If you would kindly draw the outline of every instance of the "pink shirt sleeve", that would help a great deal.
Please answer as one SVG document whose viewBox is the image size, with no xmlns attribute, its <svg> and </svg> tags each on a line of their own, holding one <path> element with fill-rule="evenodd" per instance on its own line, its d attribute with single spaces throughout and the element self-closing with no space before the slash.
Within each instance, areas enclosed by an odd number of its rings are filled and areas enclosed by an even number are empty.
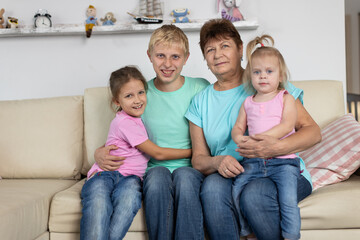
<svg viewBox="0 0 360 240">
<path fill-rule="evenodd" d="M 122 135 L 124 140 L 129 143 L 132 147 L 134 147 L 148 140 L 148 136 L 145 128 L 141 120 L 141 118 L 137 119 L 135 119 L 125 118 L 119 128 L 120 135 L 121 134 Z"/>
</svg>

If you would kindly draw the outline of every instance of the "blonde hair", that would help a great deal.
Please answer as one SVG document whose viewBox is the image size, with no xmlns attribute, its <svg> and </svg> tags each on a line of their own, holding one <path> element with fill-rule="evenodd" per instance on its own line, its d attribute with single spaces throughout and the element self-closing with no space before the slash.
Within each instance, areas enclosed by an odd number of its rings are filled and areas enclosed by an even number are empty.
<svg viewBox="0 0 360 240">
<path fill-rule="evenodd" d="M 180 44 L 180 45 L 184 52 L 185 56 L 189 56 L 189 44 L 187 36 L 184 33 L 181 29 L 174 25 L 172 25 L 166 24 L 168 25 L 163 25 L 159 28 L 156 29 L 152 34 L 149 42 L 148 49 L 149 54 L 151 54 L 154 46 L 161 43 L 170 46 L 173 44 Z"/>
<path fill-rule="evenodd" d="M 256 92 L 255 88 L 251 85 L 252 63 L 252 58 L 258 57 L 269 56 L 276 56 L 279 62 L 279 66 L 280 76 L 282 81 L 279 84 L 278 89 L 284 89 L 290 77 L 290 74 L 287 67 L 284 59 L 282 55 L 279 50 L 274 47 L 274 39 L 269 35 L 261 35 L 263 36 L 257 37 L 248 43 L 246 50 L 246 54 L 248 62 L 246 67 L 242 78 L 244 85 L 245 89 L 248 93 L 252 94 Z"/>
</svg>

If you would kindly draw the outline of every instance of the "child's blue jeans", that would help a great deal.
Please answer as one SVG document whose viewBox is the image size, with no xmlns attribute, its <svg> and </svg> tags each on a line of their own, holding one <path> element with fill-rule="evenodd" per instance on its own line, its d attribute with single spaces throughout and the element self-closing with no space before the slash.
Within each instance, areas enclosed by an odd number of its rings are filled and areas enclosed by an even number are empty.
<svg viewBox="0 0 360 240">
<path fill-rule="evenodd" d="M 117 239 L 123 239 L 127 232 L 136 214 L 141 206 L 142 193 L 141 188 L 141 181 L 139 177 L 134 175 L 128 176 L 123 176 L 117 171 L 105 171 L 97 173 L 84 183 L 81 194 L 83 208 L 80 229 L 80 239 L 108 239 L 112 240 Z"/>
<path fill-rule="evenodd" d="M 241 163 L 245 171 L 236 177 L 233 183 L 232 194 L 234 202 L 239 202 L 240 200 L 241 193 L 244 188 L 249 182 L 258 178 L 269 178 L 277 185 L 279 199 L 281 218 L 281 228 L 283 237 L 289 239 L 300 239 L 300 227 L 301 223 L 300 212 L 297 202 L 297 184 L 300 172 L 299 158 L 286 159 L 280 158 L 263 159 L 259 158 L 253 158 L 249 159 L 245 158 Z M 246 220 L 241 213 L 240 209 L 236 209 L 239 218 L 240 228 L 241 228 L 240 233 L 241 236 L 247 235 L 252 232 Z M 236 204 L 234 205 L 238 206 L 240 205 Z"/>
</svg>

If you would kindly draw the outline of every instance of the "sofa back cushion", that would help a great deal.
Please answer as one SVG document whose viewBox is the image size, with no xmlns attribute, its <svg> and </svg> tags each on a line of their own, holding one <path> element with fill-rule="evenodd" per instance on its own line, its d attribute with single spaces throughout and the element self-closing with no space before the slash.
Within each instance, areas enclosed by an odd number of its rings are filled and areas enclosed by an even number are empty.
<svg viewBox="0 0 360 240">
<path fill-rule="evenodd" d="M 105 144 L 110 123 L 115 115 L 114 111 L 110 107 L 111 94 L 108 87 L 100 87 L 96 88 L 86 89 L 84 95 L 84 118 L 85 122 L 84 126 L 85 130 L 85 159 L 81 173 L 85 175 L 94 162 L 94 153 L 97 148 Z M 292 82 L 295 86 L 304 90 L 304 106 L 321 128 L 325 126 L 339 117 L 343 116 L 345 112 L 345 107 L 342 82 L 329 80 L 314 80 L 310 81 L 294 81 Z"/>
<path fill-rule="evenodd" d="M 304 105 L 306 109 L 319 126 L 322 128 L 345 114 L 345 101 L 342 83 L 343 82 L 331 80 L 313 80 L 311 81 L 292 81 L 291 83 L 295 85 L 298 88 L 304 90 Z"/>
<path fill-rule="evenodd" d="M 58 178 L 71 179 L 80 177 L 80 170 L 82 166 L 83 152 L 83 99 L 80 95 L 75 97 L 61 97 L 38 99 L 7 101 L 0 101 L 0 176 L 3 178 Z"/>
<path fill-rule="evenodd" d="M 115 116 L 115 112 L 110 108 L 111 95 L 110 91 L 108 87 L 100 87 L 96 88 L 90 88 L 85 90 L 84 97 L 84 125 L 85 133 L 84 137 L 85 145 L 85 157 L 83 167 L 81 173 L 86 175 L 91 166 L 95 162 L 94 157 L 94 153 L 97 148 L 105 144 L 110 124 L 110 123 Z"/>
</svg>

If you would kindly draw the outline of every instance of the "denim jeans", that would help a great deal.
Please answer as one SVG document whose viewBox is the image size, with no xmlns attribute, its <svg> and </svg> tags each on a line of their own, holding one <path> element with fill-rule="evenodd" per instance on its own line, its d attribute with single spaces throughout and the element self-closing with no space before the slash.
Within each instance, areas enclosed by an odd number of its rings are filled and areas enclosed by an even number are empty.
<svg viewBox="0 0 360 240">
<path fill-rule="evenodd" d="M 142 196 L 141 193 L 141 181 L 139 177 L 133 175 L 125 177 L 117 171 L 105 171 L 96 174 L 84 183 L 81 194 L 83 208 L 80 229 L 80 239 L 87 240 L 123 239 L 127 232 L 131 224 L 134 217 L 140 208 Z"/>
<path fill-rule="evenodd" d="M 236 208 L 232 198 L 232 187 L 233 179 L 225 178 L 217 173 L 213 173 L 205 178 L 202 187 L 200 195 L 204 213 L 204 222 L 211 240 L 217 240 L 225 239 L 229 240 L 233 239 L 240 240 L 238 222 L 238 217 L 236 213 Z M 245 187 L 240 198 L 240 202 L 235 205 L 240 205 L 241 209 L 251 228 L 259 240 L 278 240 L 282 239 L 280 223 L 280 209 L 278 199 L 278 192 L 275 184 L 270 178 L 260 178 L 250 182 Z M 312 189 L 311 185 L 306 178 L 301 175 L 298 177 L 297 202 L 299 202 L 312 193 Z"/>
<path fill-rule="evenodd" d="M 242 191 L 247 184 L 252 181 L 259 178 L 270 178 L 275 184 L 278 191 L 281 220 L 280 224 L 282 231 L 282 236 L 287 239 L 295 240 L 300 239 L 300 226 L 301 222 L 300 215 L 300 210 L 297 203 L 297 183 L 300 173 L 299 159 L 297 158 L 286 159 L 280 158 L 274 158 L 266 160 L 259 158 L 253 158 L 249 159 L 245 158 L 241 163 L 245 171 L 236 177 L 233 183 L 232 194 L 234 203 L 240 202 L 240 198 Z M 240 235 L 245 236 L 251 233 L 252 231 L 240 210 L 240 205 L 236 205 L 236 208 L 239 219 L 240 229 Z"/>
<path fill-rule="evenodd" d="M 160 166 L 149 169 L 144 178 L 144 188 L 143 186 L 145 214 L 147 227 L 150 240 L 191 239 L 204 239 L 203 218 L 202 209 L 199 196 L 200 191 L 200 187 L 204 178 L 203 174 L 196 170 L 190 167 L 181 167 L 177 169 L 172 173 L 166 168 Z"/>
</svg>

